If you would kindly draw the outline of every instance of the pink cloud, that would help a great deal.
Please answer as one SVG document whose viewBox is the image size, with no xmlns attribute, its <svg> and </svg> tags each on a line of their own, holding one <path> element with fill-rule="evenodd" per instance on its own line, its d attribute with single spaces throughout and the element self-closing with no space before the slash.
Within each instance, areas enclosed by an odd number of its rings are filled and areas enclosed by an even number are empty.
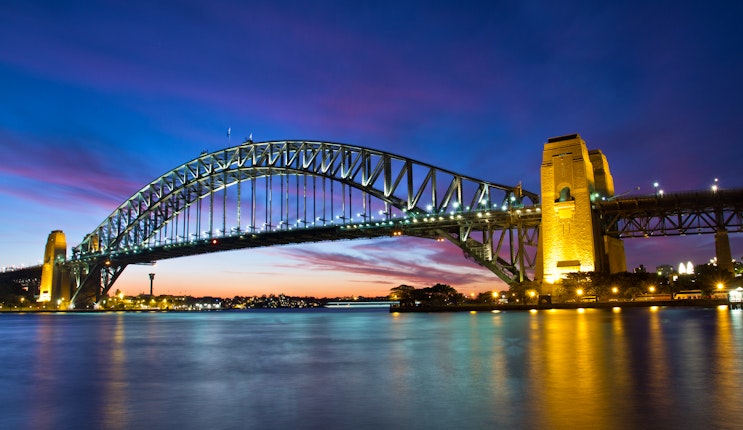
<svg viewBox="0 0 743 430">
<path fill-rule="evenodd" d="M 124 167 L 119 163 L 112 163 L 103 155 L 87 146 L 71 142 L 56 144 L 43 143 L 33 140 L 22 142 L 6 133 L 3 137 L 4 144 L 0 148 L 0 156 L 4 160 L 0 167 L 0 174 L 8 177 L 16 185 L 12 188 L 4 189 L 3 193 L 31 201 L 48 204 L 50 200 L 66 207 L 82 207 L 89 205 L 111 210 L 141 186 L 126 179 L 126 175 L 119 168 Z"/>
<path fill-rule="evenodd" d="M 303 249 L 289 248 L 280 250 L 281 254 L 293 261 L 301 261 L 302 265 L 316 270 L 335 273 L 340 272 L 358 275 L 371 276 L 388 284 L 398 284 L 405 283 L 420 286 L 428 286 L 438 283 L 446 283 L 456 287 L 478 286 L 502 283 L 495 275 L 465 259 L 454 245 L 443 245 L 427 240 L 403 238 L 387 241 L 362 241 L 333 249 L 332 245 L 327 247 Z M 393 250 L 387 242 L 399 242 Z M 295 267 L 293 263 L 287 267 Z"/>
</svg>

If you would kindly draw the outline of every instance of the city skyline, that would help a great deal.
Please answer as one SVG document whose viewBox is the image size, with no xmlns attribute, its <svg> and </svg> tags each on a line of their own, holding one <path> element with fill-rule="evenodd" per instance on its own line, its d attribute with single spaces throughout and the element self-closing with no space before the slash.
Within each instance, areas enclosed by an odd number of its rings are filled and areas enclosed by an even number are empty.
<svg viewBox="0 0 743 430">
<path fill-rule="evenodd" d="M 0 267 L 38 264 L 50 230 L 65 230 L 68 247 L 75 246 L 122 202 L 159 175 L 208 151 L 235 146 L 251 135 L 255 141 L 305 139 L 339 142 L 387 151 L 477 178 L 538 192 L 542 147 L 549 137 L 579 132 L 590 149 L 600 149 L 608 158 L 617 193 L 649 193 L 708 189 L 716 182 L 720 188 L 743 188 L 739 171 L 743 153 L 741 59 L 742 33 L 737 27 L 743 7 L 722 2 L 689 3 L 633 2 L 616 5 L 582 5 L 578 2 L 516 4 L 475 2 L 465 6 L 434 2 L 382 2 L 364 6 L 328 1 L 301 8 L 302 2 L 180 2 L 177 9 L 158 2 L 140 5 L 91 1 L 70 5 L 49 1 L 9 2 L 0 21 L 0 73 L 4 101 L 0 107 Z M 149 290 L 148 273 L 156 272 L 155 293 L 221 296 L 274 294 L 328 296 L 353 295 L 380 296 L 401 283 L 421 287 L 445 282 L 465 294 L 507 288 L 494 274 L 465 259 L 455 245 L 405 237 L 242 250 L 162 261 L 155 266 L 129 266 L 114 287 L 132 295 Z M 625 240 L 628 268 L 694 261 L 697 265 L 714 257 L 714 236 Z M 743 256 L 743 238 L 730 233 L 733 258 Z"/>
</svg>

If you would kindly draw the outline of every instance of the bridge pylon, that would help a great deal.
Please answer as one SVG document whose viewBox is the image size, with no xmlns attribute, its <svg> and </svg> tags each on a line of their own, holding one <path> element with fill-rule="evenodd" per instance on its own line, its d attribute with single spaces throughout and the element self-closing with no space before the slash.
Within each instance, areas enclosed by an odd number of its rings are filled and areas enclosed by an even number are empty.
<svg viewBox="0 0 743 430">
<path fill-rule="evenodd" d="M 69 273 L 63 265 L 66 258 L 66 238 L 64 232 L 60 230 L 54 230 L 49 234 L 44 253 L 39 290 L 38 302 L 51 302 L 56 305 L 58 305 L 64 302 L 69 303 L 71 293 Z"/>
<path fill-rule="evenodd" d="M 578 134 L 549 138 L 544 146 L 541 170 L 541 221 L 537 267 L 535 278 L 542 281 L 543 294 L 551 292 L 551 284 L 559 283 L 567 273 L 592 271 L 608 273 L 626 272 L 626 263 L 622 239 L 603 234 L 599 212 L 595 210 L 595 201 L 614 196 L 614 185 L 606 158 L 600 150 L 588 150 L 584 141 Z"/>
</svg>

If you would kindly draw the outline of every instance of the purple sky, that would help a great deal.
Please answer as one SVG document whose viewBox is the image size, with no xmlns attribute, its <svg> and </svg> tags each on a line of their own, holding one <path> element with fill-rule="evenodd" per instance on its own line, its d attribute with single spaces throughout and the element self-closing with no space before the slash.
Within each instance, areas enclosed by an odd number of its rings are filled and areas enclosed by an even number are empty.
<svg viewBox="0 0 743 430">
<path fill-rule="evenodd" d="M 254 140 L 307 139 L 341 142 L 384 150 L 493 182 L 511 184 L 522 181 L 526 189 L 538 192 L 542 145 L 549 137 L 578 132 L 592 149 L 601 149 L 608 158 L 618 193 L 637 188 L 651 193 L 654 180 L 667 192 L 708 188 L 716 177 L 724 189 L 742 187 L 743 135 L 743 5 L 727 1 L 540 2 L 536 1 L 442 2 L 430 1 L 358 2 L 336 1 L 76 1 L 11 0 L 3 2 L 0 30 L 0 267 L 38 264 L 49 231 L 62 228 L 73 247 L 123 201 L 152 179 L 208 150 L 235 145 L 252 132 Z M 158 292 L 222 295 L 276 293 L 326 295 L 381 295 L 403 282 L 422 288 L 443 281 L 468 294 L 504 287 L 495 276 L 465 260 L 455 246 L 407 238 L 247 250 L 159 262 L 156 267 L 128 267 L 116 286 L 133 295 L 149 288 L 146 272 L 155 271 Z M 625 241 L 629 266 L 702 262 L 715 255 L 712 236 Z M 731 234 L 734 257 L 743 256 L 743 239 Z M 231 126 L 232 142 L 224 135 Z"/>
</svg>

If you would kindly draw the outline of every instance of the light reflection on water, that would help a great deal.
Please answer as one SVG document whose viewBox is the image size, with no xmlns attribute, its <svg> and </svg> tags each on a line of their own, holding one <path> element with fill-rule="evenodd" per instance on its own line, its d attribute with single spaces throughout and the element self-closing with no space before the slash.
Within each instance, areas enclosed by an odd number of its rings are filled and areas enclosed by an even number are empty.
<svg viewBox="0 0 743 430">
<path fill-rule="evenodd" d="M 698 428 L 715 429 L 739 428 L 743 413 L 740 395 L 743 383 L 743 312 L 714 309 L 663 308 L 606 310 L 428 314 L 397 314 L 368 310 L 260 311 L 208 313 L 0 314 L 0 361 L 4 367 L 0 393 L 0 428 L 36 429 L 233 428 L 303 428 L 312 429 L 389 428 L 433 429 L 440 428 Z"/>
</svg>

